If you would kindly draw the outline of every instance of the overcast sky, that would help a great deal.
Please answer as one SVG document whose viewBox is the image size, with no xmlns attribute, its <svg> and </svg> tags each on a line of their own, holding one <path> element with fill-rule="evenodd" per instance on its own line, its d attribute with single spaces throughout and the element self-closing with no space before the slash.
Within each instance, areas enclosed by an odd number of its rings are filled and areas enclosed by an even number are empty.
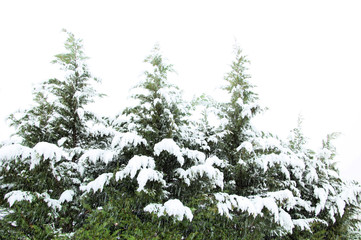
<svg viewBox="0 0 361 240">
<path fill-rule="evenodd" d="M 298 113 L 304 116 L 304 130 L 314 148 L 319 148 L 322 139 L 330 132 L 343 132 L 337 143 L 339 166 L 346 177 L 361 180 L 361 146 L 359 137 L 361 133 L 361 86 L 361 2 L 348 0 L 332 1 L 256 1 L 114 1 L 0 1 L 0 24 L 1 28 L 0 51 L 0 140 L 7 138 L 10 132 L 4 120 L 7 115 L 30 104 L 32 100 L 32 85 L 56 76 L 57 68 L 50 63 L 54 55 L 63 52 L 64 34 L 60 29 L 65 28 L 84 40 L 85 52 L 90 58 L 88 62 L 91 72 L 104 81 L 98 89 L 109 96 L 98 102 L 98 111 L 103 114 L 116 114 L 126 105 L 128 90 L 142 78 L 143 60 L 155 43 L 159 43 L 163 53 L 179 74 L 174 77 L 187 98 L 204 93 L 219 95 L 216 90 L 222 84 L 224 75 L 232 60 L 232 47 L 236 40 L 251 62 L 249 70 L 262 102 L 269 110 L 257 119 L 258 128 L 274 132 L 284 139 L 291 129 L 296 126 Z"/>
</svg>

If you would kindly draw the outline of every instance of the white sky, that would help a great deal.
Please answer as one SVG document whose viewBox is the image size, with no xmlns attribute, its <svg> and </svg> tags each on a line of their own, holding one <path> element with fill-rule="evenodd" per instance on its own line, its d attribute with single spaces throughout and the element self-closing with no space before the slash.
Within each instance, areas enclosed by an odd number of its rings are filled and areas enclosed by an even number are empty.
<svg viewBox="0 0 361 240">
<path fill-rule="evenodd" d="M 159 42 L 162 50 L 177 71 L 177 83 L 184 91 L 187 98 L 205 92 L 214 94 L 223 81 L 223 77 L 232 59 L 232 49 L 235 39 L 251 61 L 250 70 L 262 103 L 270 109 L 257 120 L 259 128 L 271 131 L 284 138 L 296 124 L 299 112 L 305 117 L 304 130 L 313 145 L 317 147 L 326 134 L 335 131 L 344 133 L 337 142 L 339 165 L 346 177 L 360 180 L 361 150 L 359 137 L 361 133 L 360 83 L 361 77 L 361 2 L 347 0 L 331 1 L 276 1 L 119 1 L 0 1 L 0 140 L 5 138 L 11 133 L 3 119 L 11 113 L 31 103 L 32 84 L 57 76 L 57 67 L 50 64 L 54 55 L 62 52 L 65 36 L 60 29 L 65 28 L 84 40 L 85 52 L 91 58 L 88 63 L 92 73 L 103 80 L 100 90 L 109 96 L 98 102 L 99 112 L 105 114 L 117 113 L 126 103 L 129 89 L 141 79 L 143 67 L 142 62 L 155 43 Z"/>
</svg>

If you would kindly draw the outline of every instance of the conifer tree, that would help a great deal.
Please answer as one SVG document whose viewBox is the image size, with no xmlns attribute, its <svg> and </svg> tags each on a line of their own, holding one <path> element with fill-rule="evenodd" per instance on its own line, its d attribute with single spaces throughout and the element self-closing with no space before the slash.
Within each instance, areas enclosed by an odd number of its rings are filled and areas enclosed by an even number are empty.
<svg viewBox="0 0 361 240">
<path fill-rule="evenodd" d="M 140 222 L 147 220 L 160 227 L 150 230 L 157 235 L 165 229 L 174 227 L 174 219 L 183 221 L 179 224 L 185 224 L 193 219 L 192 207 L 198 208 L 199 201 L 204 198 L 204 194 L 214 190 L 223 188 L 223 175 L 218 168 L 224 163 L 213 155 L 206 159 L 206 155 L 199 149 L 191 149 L 196 146 L 190 139 L 194 139 L 191 125 L 187 122 L 188 110 L 187 104 L 182 100 L 178 89 L 167 81 L 167 74 L 172 71 L 172 66 L 165 63 L 157 45 L 151 55 L 144 60 L 151 66 L 151 71 L 145 71 L 145 79 L 136 88 L 133 97 L 138 102 L 135 106 L 125 109 L 123 117 L 118 115 L 118 119 L 127 119 L 123 121 L 116 120 L 117 125 L 113 128 L 118 129 L 113 140 L 111 151 L 116 152 L 112 161 L 117 162 L 119 167 L 115 173 L 105 172 L 92 181 L 85 184 L 82 189 L 94 195 L 98 192 L 114 192 L 113 198 L 104 204 L 103 209 L 120 208 L 127 209 L 127 216 L 133 220 L 122 226 L 118 225 L 110 234 L 114 234 L 118 229 L 120 237 L 130 233 L 124 229 L 131 229 Z M 98 228 L 100 223 L 91 222 L 80 231 L 79 237 L 85 237 L 88 232 Z M 124 217 L 117 214 L 109 214 L 104 221 L 124 221 Z M 88 218 L 92 219 L 96 216 L 103 216 L 108 211 L 100 210 L 95 212 Z M 175 232 L 190 234 L 190 225 L 184 229 L 179 229 Z M 119 199 L 127 199 L 120 202 Z"/>
<path fill-rule="evenodd" d="M 337 137 L 338 133 L 334 133 L 327 135 L 326 139 L 322 141 L 322 148 L 316 152 L 306 148 L 307 141 L 302 131 L 302 118 L 300 115 L 298 121 L 298 126 L 292 130 L 289 139 L 289 146 L 299 159 L 303 160 L 305 164 L 305 168 L 302 174 L 298 176 L 296 183 L 298 190 L 305 200 L 309 202 L 311 208 L 307 211 L 301 211 L 295 212 L 304 223 L 298 226 L 289 237 L 289 239 L 357 239 L 361 236 L 356 230 L 359 223 L 357 216 L 359 214 L 360 194 L 360 185 L 354 182 L 349 182 L 342 179 L 340 175 L 334 159 L 336 155 L 336 149 L 331 142 Z"/>
<path fill-rule="evenodd" d="M 256 238 L 269 238 L 280 237 L 292 231 L 294 227 L 300 223 L 298 217 L 292 214 L 296 209 L 309 210 L 309 203 L 304 200 L 295 186 L 297 177 L 301 175 L 304 170 L 304 164 L 283 142 L 269 133 L 259 132 L 254 129 L 251 122 L 252 117 L 262 110 L 257 101 L 258 97 L 249 81 L 251 76 L 247 74 L 247 59 L 241 54 L 241 50 L 235 47 L 235 59 L 232 63 L 231 70 L 226 76 L 227 85 L 224 89 L 230 94 L 230 102 L 224 104 L 221 117 L 225 117 L 228 121 L 224 128 L 226 133 L 221 140 L 220 157 L 226 159 L 228 164 L 225 170 L 225 184 L 227 192 L 216 196 L 220 214 L 237 219 L 235 227 L 243 229 L 241 237 L 252 236 Z M 259 206 L 258 210 L 254 212 L 243 204 L 231 204 L 232 207 L 225 207 L 236 199 L 245 201 Z"/>
<path fill-rule="evenodd" d="M 83 148 L 98 144 L 102 139 L 96 137 L 97 133 L 94 125 L 101 124 L 102 120 L 97 118 L 90 111 L 86 110 L 86 105 L 92 102 L 95 96 L 99 96 L 90 84 L 92 79 L 85 62 L 86 58 L 84 54 L 81 40 L 75 38 L 73 34 L 64 30 L 68 37 L 65 43 L 66 53 L 56 55 L 53 63 L 58 64 L 65 73 L 64 79 L 51 79 L 40 84 L 34 91 L 34 97 L 35 105 L 28 110 L 11 115 L 12 126 L 16 127 L 16 134 L 23 139 L 22 144 L 15 144 L 3 146 L 0 150 L 1 170 L 2 196 L 7 202 L 3 205 L 9 214 L 0 222 L 10 234 L 18 234 L 19 238 L 26 236 L 31 238 L 44 239 L 51 239 L 56 233 L 74 231 L 74 226 L 80 222 L 77 216 L 81 210 L 79 200 L 77 196 L 80 181 L 77 162 Z"/>
<path fill-rule="evenodd" d="M 17 135 L 21 136 L 23 140 L 23 144 L 27 146 L 32 147 L 36 145 L 36 143 L 45 141 L 46 142 L 56 143 L 57 139 L 53 134 L 49 121 L 51 118 L 54 111 L 54 107 L 52 105 L 48 100 L 47 92 L 44 84 L 39 84 L 33 91 L 35 106 L 34 106 L 28 110 L 24 111 L 19 110 L 19 111 L 10 115 L 9 119 L 11 123 L 10 125 L 16 128 Z"/>
<path fill-rule="evenodd" d="M 235 59 L 231 65 L 231 69 L 224 78 L 227 84 L 224 88 L 230 96 L 230 101 L 224 104 L 223 109 L 222 108 L 225 117 L 228 121 L 225 127 L 226 134 L 222 140 L 224 145 L 222 148 L 222 157 L 226 158 L 230 165 L 229 170 L 231 171 L 226 174 L 226 181 L 231 182 L 235 181 L 237 190 L 247 188 L 247 186 L 239 186 L 246 184 L 236 180 L 238 175 L 242 174 L 243 168 L 238 164 L 241 158 L 241 152 L 236 150 L 242 143 L 247 141 L 254 132 L 251 125 L 251 118 L 260 111 L 260 107 L 257 102 L 258 96 L 253 90 L 254 86 L 250 82 L 251 76 L 247 73 L 249 61 L 247 59 L 242 53 L 241 49 L 237 46 L 234 47 Z M 246 179 L 246 176 L 242 176 L 237 179 Z M 236 175 L 237 170 L 235 169 L 240 167 L 241 167 Z"/>
<path fill-rule="evenodd" d="M 340 133 L 333 133 L 327 135 L 325 140 L 322 141 L 322 147 L 318 154 L 312 159 L 317 161 L 316 166 L 318 181 L 313 183 L 313 202 L 316 202 L 315 211 L 316 217 L 324 220 L 313 225 L 314 232 L 326 239 L 359 239 L 361 235 L 356 232 L 359 227 L 361 222 L 358 218 L 361 213 L 360 209 L 361 195 L 361 187 L 359 183 L 350 181 L 346 181 L 341 177 L 335 161 L 336 149 L 332 142 Z"/>
</svg>

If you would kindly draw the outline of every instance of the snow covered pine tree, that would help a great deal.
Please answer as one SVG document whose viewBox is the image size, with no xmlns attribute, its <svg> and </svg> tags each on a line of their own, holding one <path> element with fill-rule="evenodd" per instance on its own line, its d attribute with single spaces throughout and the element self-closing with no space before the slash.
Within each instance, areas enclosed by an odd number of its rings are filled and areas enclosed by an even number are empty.
<svg viewBox="0 0 361 240">
<path fill-rule="evenodd" d="M 85 63 L 86 58 L 83 52 L 82 41 L 75 38 L 73 34 L 64 30 L 67 34 L 65 45 L 66 53 L 56 55 L 53 63 L 58 64 L 65 73 L 64 79 L 51 79 L 40 84 L 34 91 L 34 97 L 35 105 L 28 110 L 22 112 L 20 111 L 10 116 L 11 123 L 16 129 L 16 135 L 23 140 L 16 142 L 9 142 L 0 148 L 1 194 L 2 215 L 0 222 L 0 236 L 10 239 L 50 239 L 59 234 L 73 232 L 76 226 L 81 222 L 79 215 L 82 210 L 79 200 L 79 186 L 80 182 L 78 160 L 84 149 L 101 144 L 102 137 L 97 130 L 96 126 L 102 126 L 102 120 L 86 109 L 87 104 L 93 102 L 94 98 L 101 95 L 97 93 L 90 84 L 95 79 L 91 76 Z"/>
<path fill-rule="evenodd" d="M 307 212 L 297 212 L 298 215 L 305 219 L 303 224 L 292 233 L 287 239 L 360 239 L 360 225 L 361 221 L 358 217 L 361 215 L 360 206 L 361 188 L 359 184 L 355 182 L 343 180 L 340 175 L 335 162 L 336 148 L 332 145 L 332 141 L 336 138 L 338 134 L 334 133 L 328 135 L 322 144 L 322 148 L 316 152 L 306 148 L 307 139 L 302 132 L 302 118 L 299 116 L 297 128 L 291 131 L 289 142 L 290 149 L 301 159 L 305 162 L 305 169 L 301 178 L 298 179 L 297 185 L 301 195 L 311 203 L 311 209 Z"/>
<path fill-rule="evenodd" d="M 225 76 L 228 84 L 225 88 L 231 95 L 231 101 L 224 104 L 222 118 L 228 119 L 228 124 L 224 125 L 225 135 L 220 141 L 223 145 L 218 156 L 228 162 L 230 171 L 225 171 L 225 193 L 215 194 L 219 213 L 234 219 L 232 226 L 234 232 L 240 231 L 238 238 L 265 239 L 283 238 L 288 239 L 299 239 L 304 235 L 308 240 L 312 235 L 312 229 L 318 229 L 320 225 L 326 227 L 326 232 L 337 227 L 337 231 L 320 235 L 322 239 L 331 239 L 345 236 L 345 230 L 354 232 L 357 223 L 356 218 L 360 203 L 360 185 L 355 183 L 348 183 L 340 178 L 332 160 L 335 153 L 329 139 L 324 143 L 322 148 L 317 154 L 309 150 L 299 152 L 305 139 L 299 130 L 295 132 L 297 136 L 288 144 L 281 141 L 270 134 L 256 131 L 249 120 L 261 109 L 256 102 L 257 97 L 248 81 L 249 75 L 245 73 L 247 60 L 241 54 L 241 50 L 236 47 L 236 59 L 231 66 L 232 70 Z M 345 216 L 343 220 L 350 219 L 342 223 L 335 220 L 342 218 L 344 214 L 344 209 L 352 209 L 353 215 Z M 341 225 L 346 228 L 342 230 L 337 225 Z M 351 239 L 350 233 L 345 239 Z M 320 212 L 326 212 L 326 217 Z M 353 225 L 348 225 L 352 219 Z M 315 187 L 321 184 L 321 188 Z"/>
</svg>

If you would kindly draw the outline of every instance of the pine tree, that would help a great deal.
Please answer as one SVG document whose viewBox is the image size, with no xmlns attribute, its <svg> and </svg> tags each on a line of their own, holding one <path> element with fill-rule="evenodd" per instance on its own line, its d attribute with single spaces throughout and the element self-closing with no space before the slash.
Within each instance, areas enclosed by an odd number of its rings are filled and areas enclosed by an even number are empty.
<svg viewBox="0 0 361 240">
<path fill-rule="evenodd" d="M 357 216 L 359 214 L 360 194 L 360 185 L 354 182 L 349 182 L 345 181 L 341 178 L 334 158 L 336 155 L 336 149 L 332 142 L 339 133 L 334 133 L 327 135 L 326 139 L 322 141 L 322 148 L 318 151 L 313 151 L 305 147 L 307 142 L 302 130 L 302 118 L 299 117 L 297 127 L 291 131 L 289 142 L 290 149 L 296 153 L 297 157 L 305 162 L 305 168 L 303 174 L 296 180 L 299 191 L 303 198 L 309 202 L 311 207 L 308 211 L 295 212 L 300 219 L 300 223 L 304 222 L 290 235 L 289 239 L 357 239 L 361 236 L 356 231 L 358 223 Z"/>
<path fill-rule="evenodd" d="M 310 203 L 303 199 L 296 185 L 298 178 L 302 176 L 305 166 L 302 160 L 297 157 L 295 153 L 290 150 L 287 145 L 271 134 L 257 131 L 252 125 L 251 118 L 263 110 L 257 102 L 258 97 L 250 83 L 250 77 L 247 73 L 247 60 L 238 47 L 235 47 L 235 59 L 232 63 L 231 70 L 225 77 L 228 85 L 224 88 L 230 96 L 230 101 L 223 105 L 221 117 L 225 118 L 229 121 L 224 128 L 225 134 L 221 141 L 220 152 L 219 156 L 227 161 L 227 166 L 225 170 L 225 192 L 215 195 L 218 202 L 219 213 L 235 219 L 235 228 L 242 229 L 241 237 L 253 236 L 266 239 L 283 236 L 292 231 L 295 226 L 303 224 L 298 215 L 293 213 L 297 211 L 309 211 Z M 254 211 L 253 206 L 257 206 Z"/>
<path fill-rule="evenodd" d="M 10 116 L 11 125 L 17 128 L 17 134 L 24 138 L 24 145 L 32 147 L 37 143 L 44 141 L 55 144 L 60 140 L 63 146 L 68 148 L 83 147 L 89 142 L 89 129 L 86 123 L 91 120 L 96 122 L 98 120 L 94 114 L 85 109 L 86 105 L 93 102 L 95 97 L 103 96 L 103 94 L 98 94 L 92 86 L 90 81 L 99 82 L 99 80 L 92 77 L 85 62 L 87 58 L 84 54 L 83 49 L 82 40 L 75 38 L 74 34 L 63 30 L 68 36 L 65 45 L 66 53 L 56 55 L 52 63 L 59 65 L 61 70 L 65 73 L 64 79 L 51 79 L 40 84 L 34 91 L 34 100 L 36 105 L 30 109 L 23 112 L 19 112 Z"/>
<path fill-rule="evenodd" d="M 235 59 L 231 65 L 231 71 L 226 74 L 225 78 L 227 85 L 223 88 L 230 94 L 231 100 L 223 106 L 223 111 L 228 123 L 224 129 L 229 132 L 224 139 L 225 156 L 231 165 L 237 164 L 239 160 L 239 153 L 236 152 L 236 148 L 240 146 L 242 142 L 247 141 L 249 137 L 247 134 L 252 131 L 252 127 L 250 123 L 251 118 L 260 112 L 261 108 L 257 102 L 258 96 L 253 90 L 254 86 L 250 82 L 251 76 L 247 73 L 249 61 L 247 59 L 242 53 L 241 49 L 237 46 L 234 47 Z"/>
<path fill-rule="evenodd" d="M 113 127 L 119 131 L 113 139 L 111 151 L 116 152 L 112 161 L 117 162 L 119 167 L 116 172 L 104 172 L 92 181 L 84 184 L 82 189 L 94 197 L 99 192 L 113 193 L 113 198 L 103 202 L 102 210 L 94 211 L 88 219 L 92 219 L 100 216 L 103 221 L 107 222 L 107 227 L 114 229 L 108 234 L 113 234 L 117 231 L 120 236 L 124 236 L 130 233 L 126 229 L 139 228 L 139 222 L 150 221 L 155 225 L 161 227 L 142 230 L 158 235 L 165 229 L 174 229 L 175 226 L 184 225 L 183 229 L 170 231 L 168 237 L 179 232 L 184 236 L 190 235 L 191 231 L 190 222 L 193 218 L 192 208 L 201 213 L 205 213 L 206 209 L 198 209 L 201 202 L 207 205 L 210 200 L 205 201 L 205 194 L 223 188 L 223 174 L 219 169 L 224 163 L 213 155 L 206 158 L 206 154 L 199 149 L 191 149 L 200 146 L 193 141 L 196 129 L 191 126 L 188 121 L 188 104 L 183 101 L 177 88 L 169 83 L 167 79 L 168 73 L 172 72 L 172 66 L 165 63 L 157 45 L 150 56 L 146 58 L 145 62 L 150 64 L 152 71 L 145 71 L 145 79 L 136 88 L 133 97 L 138 102 L 135 106 L 125 109 L 123 117 L 118 115 L 118 119 L 125 119 L 125 121 L 116 120 L 117 125 Z M 99 228 L 99 223 L 92 221 L 79 233 L 79 237 L 85 237 L 89 232 Z M 127 209 L 126 215 L 113 214 L 105 215 L 108 209 Z M 120 222 L 125 222 L 125 225 L 119 225 L 115 228 L 111 227 L 111 221 Z M 128 223 L 123 217 L 128 217 Z M 175 220 L 179 221 L 176 225 Z"/>
<path fill-rule="evenodd" d="M 351 182 L 343 180 L 340 175 L 335 161 L 336 149 L 332 142 L 340 133 L 333 133 L 327 135 L 325 140 L 322 141 L 322 147 L 318 154 L 314 158 L 317 162 L 317 166 L 316 170 L 318 177 L 318 181 L 314 183 L 313 188 L 314 196 L 316 199 L 315 213 L 317 217 L 323 220 L 321 224 L 317 224 L 313 226 L 325 239 L 359 239 L 361 235 L 354 232 L 358 229 L 360 222 L 358 216 L 360 215 L 361 187 L 357 182 Z"/>
<path fill-rule="evenodd" d="M 75 227 L 80 221 L 77 216 L 81 210 L 79 199 L 77 195 L 80 181 L 77 160 L 83 149 L 99 144 L 102 139 L 96 131 L 94 125 L 103 123 L 101 119 L 96 118 L 94 114 L 86 110 L 86 105 L 92 102 L 95 96 L 99 96 L 90 84 L 92 78 L 85 63 L 86 58 L 83 53 L 81 40 L 75 38 L 73 34 L 64 30 L 68 37 L 65 43 L 66 53 L 56 55 L 53 63 L 58 64 L 65 73 L 64 79 L 51 79 L 40 84 L 34 91 L 34 106 L 28 110 L 10 115 L 11 125 L 16 127 L 17 135 L 23 138 L 22 144 L 5 145 L 0 149 L 2 193 L 2 197 L 7 201 L 3 205 L 9 214 L 0 222 L 9 234 L 14 234 L 20 238 L 26 237 L 41 239 L 49 239 L 59 232 L 73 232 Z"/>
<path fill-rule="evenodd" d="M 51 127 L 49 124 L 49 120 L 51 119 L 54 112 L 54 108 L 52 104 L 48 100 L 47 92 L 44 84 L 39 84 L 33 91 L 35 106 L 25 111 L 19 111 L 10 115 L 9 117 L 10 125 L 16 128 L 17 135 L 21 136 L 23 140 L 23 144 L 29 147 L 34 147 L 36 143 L 45 141 L 46 142 L 56 143 L 58 139 L 53 135 Z"/>
</svg>

